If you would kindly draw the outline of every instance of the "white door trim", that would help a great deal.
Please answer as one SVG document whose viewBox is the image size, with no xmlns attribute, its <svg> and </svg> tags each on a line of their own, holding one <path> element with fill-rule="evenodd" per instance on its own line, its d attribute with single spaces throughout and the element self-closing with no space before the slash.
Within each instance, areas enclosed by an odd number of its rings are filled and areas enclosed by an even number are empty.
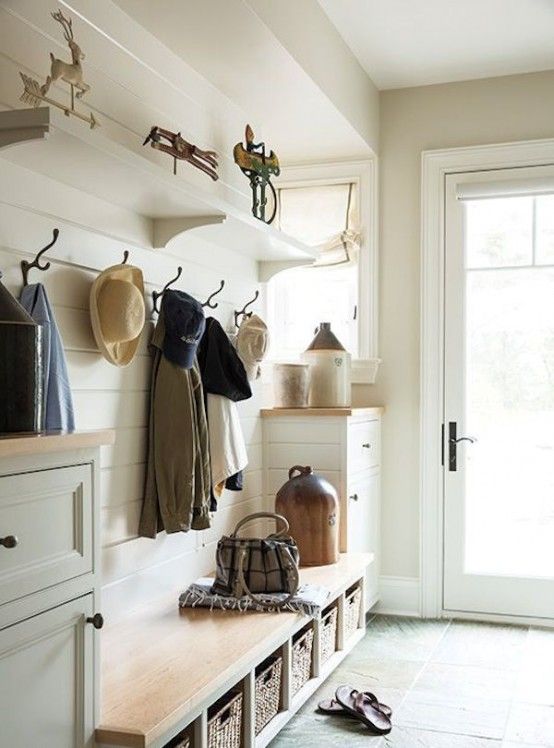
<svg viewBox="0 0 554 748">
<path fill-rule="evenodd" d="M 421 287 L 420 420 L 420 544 L 421 616 L 433 618 L 443 615 L 442 589 L 443 527 L 442 496 L 441 439 L 443 388 L 444 297 L 443 290 L 444 267 L 445 179 L 447 174 L 480 170 L 525 167 L 536 165 L 554 164 L 554 139 L 427 151 L 422 152 L 421 213 L 421 254 L 420 265 Z"/>
</svg>

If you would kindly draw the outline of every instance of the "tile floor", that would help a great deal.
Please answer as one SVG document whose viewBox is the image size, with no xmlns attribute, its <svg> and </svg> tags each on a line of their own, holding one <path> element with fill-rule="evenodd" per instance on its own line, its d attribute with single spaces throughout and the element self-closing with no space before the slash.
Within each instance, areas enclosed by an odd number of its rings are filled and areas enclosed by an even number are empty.
<svg viewBox="0 0 554 748">
<path fill-rule="evenodd" d="M 554 630 L 467 622 L 431 621 L 377 615 L 369 624 L 365 638 L 271 744 L 271 748 L 321 748 L 344 745 L 349 747 L 386 748 L 537 748 L 554 747 Z M 338 684 L 344 684 L 375 692 L 379 699 L 393 708 L 393 731 L 383 738 L 371 736 L 363 726 L 350 720 L 316 714 L 315 709 L 319 700 L 331 696 Z"/>
</svg>

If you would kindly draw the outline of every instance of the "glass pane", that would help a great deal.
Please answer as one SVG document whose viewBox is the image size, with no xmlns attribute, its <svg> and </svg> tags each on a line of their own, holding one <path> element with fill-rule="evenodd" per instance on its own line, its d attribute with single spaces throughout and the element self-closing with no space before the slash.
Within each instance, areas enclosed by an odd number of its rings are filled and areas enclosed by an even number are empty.
<svg viewBox="0 0 554 748">
<path fill-rule="evenodd" d="M 268 285 L 269 318 L 271 323 L 271 329 L 269 357 L 274 360 L 295 361 L 312 340 L 316 326 L 323 321 L 331 322 L 332 330 L 347 350 L 355 357 L 357 356 L 357 323 L 354 317 L 354 308 L 357 303 L 358 273 L 357 265 L 351 266 L 313 269 L 301 268 L 287 270 L 273 277 Z"/>
<path fill-rule="evenodd" d="M 537 264 L 554 264 L 554 195 L 550 195 L 536 198 L 537 231 L 536 240 L 536 260 Z"/>
<path fill-rule="evenodd" d="M 469 271 L 466 276 L 466 409 L 465 432 L 479 439 L 475 444 L 466 447 L 466 498 L 465 571 L 471 573 L 545 577 L 554 577 L 554 272 L 548 267 L 516 270 Z"/>
<path fill-rule="evenodd" d="M 466 205 L 466 268 L 501 267 L 532 264 L 533 218 L 533 197 L 514 197 L 509 198 L 468 201 Z"/>
</svg>

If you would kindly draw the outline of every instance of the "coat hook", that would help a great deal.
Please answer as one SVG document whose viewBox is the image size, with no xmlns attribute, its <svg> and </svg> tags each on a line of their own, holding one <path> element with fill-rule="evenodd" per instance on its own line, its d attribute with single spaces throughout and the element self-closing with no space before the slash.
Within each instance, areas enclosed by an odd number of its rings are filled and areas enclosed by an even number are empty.
<svg viewBox="0 0 554 748">
<path fill-rule="evenodd" d="M 153 303 L 153 308 L 155 312 L 159 313 L 160 309 L 158 307 L 158 300 L 170 286 L 174 283 L 180 278 L 182 272 L 182 268 L 183 267 L 179 266 L 176 276 L 167 283 L 164 287 L 161 292 L 152 291 L 152 295 Z"/>
<path fill-rule="evenodd" d="M 239 326 L 238 321 L 239 317 L 244 316 L 248 317 L 252 315 L 252 312 L 246 312 L 247 308 L 254 303 L 258 299 L 259 295 L 259 290 L 256 290 L 255 294 L 252 300 L 248 301 L 240 311 L 235 311 L 234 314 L 235 326 L 237 327 Z"/>
<path fill-rule="evenodd" d="M 208 307 L 214 309 L 218 307 L 218 301 L 214 305 L 211 300 L 218 294 L 222 291 L 225 285 L 225 281 L 221 279 L 219 288 L 210 295 L 206 301 L 206 302 L 202 303 L 202 307 Z"/>
<path fill-rule="evenodd" d="M 124 250 L 122 263 L 120 264 L 126 264 L 128 260 L 130 254 L 128 250 Z"/>
<path fill-rule="evenodd" d="M 28 286 L 28 276 L 29 270 L 36 267 L 38 269 L 42 271 L 48 270 L 51 266 L 49 261 L 42 265 L 40 263 L 41 256 L 55 244 L 59 235 L 59 228 L 53 228 L 53 238 L 51 242 L 39 251 L 34 260 L 31 263 L 23 259 L 20 264 L 23 276 L 23 282 L 24 286 Z"/>
</svg>

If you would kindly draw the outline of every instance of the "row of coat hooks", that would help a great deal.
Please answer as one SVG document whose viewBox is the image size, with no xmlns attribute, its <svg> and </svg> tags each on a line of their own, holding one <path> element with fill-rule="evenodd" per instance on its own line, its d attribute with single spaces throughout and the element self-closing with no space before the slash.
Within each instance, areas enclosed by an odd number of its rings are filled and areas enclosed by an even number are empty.
<svg viewBox="0 0 554 748">
<path fill-rule="evenodd" d="M 28 285 L 28 274 L 31 269 L 35 268 L 41 271 L 47 271 L 50 267 L 50 261 L 41 264 L 41 257 L 57 242 L 59 235 L 59 228 L 53 228 L 53 239 L 37 253 L 35 259 L 31 262 L 24 260 L 21 261 L 21 267 L 24 286 Z M 178 266 L 177 273 L 175 277 L 168 281 L 160 292 L 153 291 L 152 295 L 154 312 L 159 313 L 158 300 L 163 296 L 164 292 L 174 284 L 180 277 L 182 273 L 182 267 Z M 235 326 L 239 327 L 239 319 L 242 317 L 250 317 L 253 312 L 247 312 L 248 307 L 255 303 L 259 296 L 259 291 L 256 290 L 254 297 L 244 305 L 240 311 L 234 311 L 234 318 Z M 214 309 L 218 307 L 218 302 L 214 303 L 212 301 L 223 289 L 225 285 L 225 281 L 221 279 L 219 288 L 212 293 L 201 306 Z M 126 264 L 129 258 L 129 251 L 125 250 L 123 254 L 123 259 L 121 264 Z"/>
</svg>

